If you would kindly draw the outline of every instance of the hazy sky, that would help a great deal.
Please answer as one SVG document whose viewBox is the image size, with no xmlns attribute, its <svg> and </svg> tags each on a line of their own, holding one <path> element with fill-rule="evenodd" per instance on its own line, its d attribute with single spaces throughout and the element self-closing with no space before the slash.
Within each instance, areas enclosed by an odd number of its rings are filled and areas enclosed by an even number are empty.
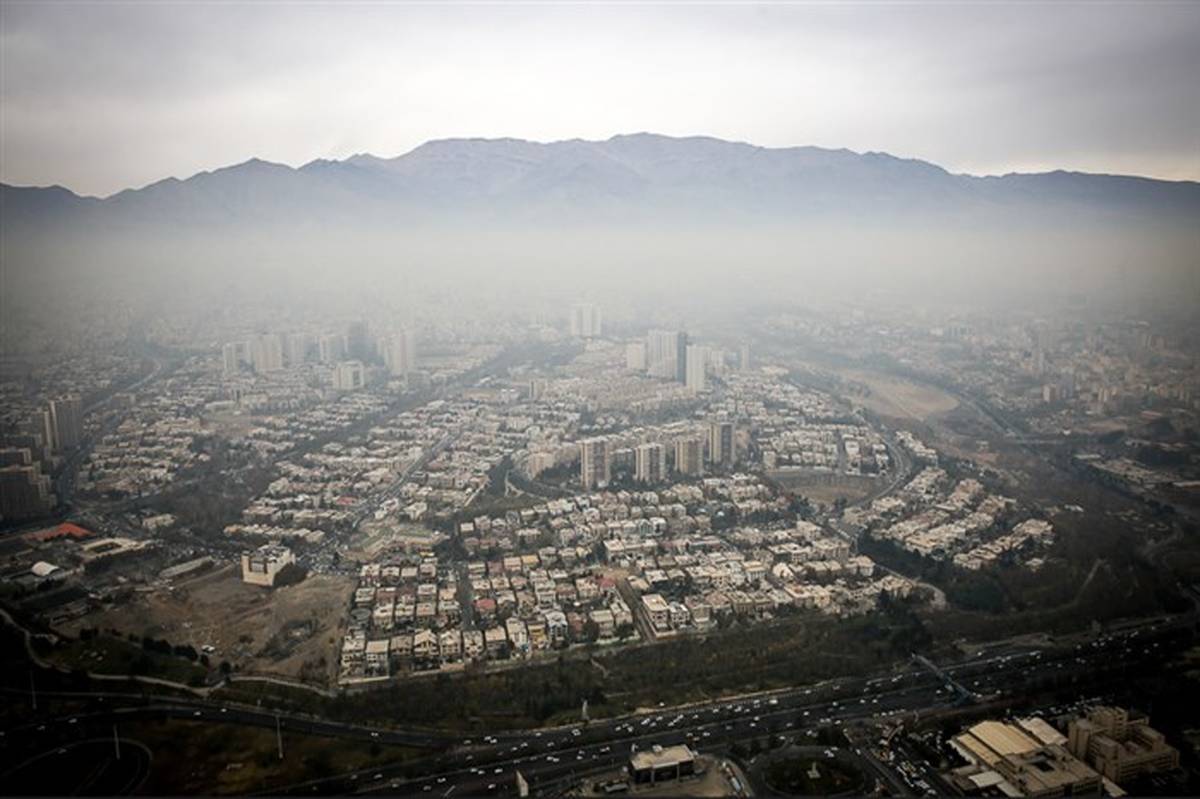
<svg viewBox="0 0 1200 799">
<path fill-rule="evenodd" d="M 0 180 L 17 184 L 61 184 L 85 194 L 101 194 L 259 157 L 294 165 L 361 152 L 395 156 L 431 138 L 512 136 L 532 139 L 605 138 L 616 133 L 706 134 L 771 146 L 806 144 L 886 152 L 931 160 L 954 171 L 996 173 L 1062 168 L 1200 180 L 1200 3 L 1060 3 L 660 4 L 162 3 L 11 3 L 0 4 Z"/>
</svg>

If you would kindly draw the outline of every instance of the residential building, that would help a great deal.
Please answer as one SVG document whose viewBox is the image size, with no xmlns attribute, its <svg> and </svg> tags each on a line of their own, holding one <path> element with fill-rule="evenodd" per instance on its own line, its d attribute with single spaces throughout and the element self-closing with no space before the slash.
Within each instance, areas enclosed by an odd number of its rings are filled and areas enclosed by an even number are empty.
<svg viewBox="0 0 1200 799">
<path fill-rule="evenodd" d="M 50 402 L 49 408 L 54 440 L 58 450 L 63 451 L 75 449 L 81 443 L 83 432 L 83 414 L 81 398 L 77 395 L 69 395 Z"/>
<path fill-rule="evenodd" d="M 34 518 L 48 514 L 56 502 L 49 476 L 42 473 L 39 464 L 31 462 L 27 463 L 16 463 L 0 467 L 0 519 L 15 520 Z"/>
<path fill-rule="evenodd" d="M 274 585 L 278 575 L 287 565 L 295 563 L 295 557 L 291 550 L 283 546 L 272 544 L 267 544 L 251 552 L 243 552 L 241 559 L 243 581 L 250 584 L 270 587 Z"/>
<path fill-rule="evenodd" d="M 699 476 L 703 474 L 704 441 L 697 437 L 689 437 L 675 440 L 675 471 L 681 474 L 691 476 Z"/>
<path fill-rule="evenodd" d="M 572 306 L 570 314 L 570 332 L 572 336 L 583 338 L 599 338 L 602 333 L 602 325 L 601 312 L 596 305 L 588 303 L 580 303 Z"/>
<path fill-rule="evenodd" d="M 385 362 L 391 376 L 404 376 L 415 369 L 416 359 L 416 340 L 415 335 L 412 331 L 405 329 L 394 334 L 385 342 L 384 353 Z"/>
<path fill-rule="evenodd" d="M 709 456 L 712 463 L 727 466 L 737 461 L 735 427 L 733 421 L 719 420 L 711 423 L 709 427 Z"/>
<path fill-rule="evenodd" d="M 225 375 L 237 374 L 240 370 L 242 345 L 237 342 L 230 342 L 223 345 L 222 350 L 222 355 L 223 371 Z"/>
<path fill-rule="evenodd" d="M 344 335 L 336 334 L 321 336 L 318 341 L 318 358 L 320 362 L 330 364 L 338 362 L 344 359 L 346 355 L 346 348 Z"/>
<path fill-rule="evenodd" d="M 365 386 L 365 367 L 361 361 L 353 360 L 336 363 L 333 373 L 333 380 L 334 388 L 340 391 L 351 391 L 360 389 Z"/>
<path fill-rule="evenodd" d="M 647 343 L 643 340 L 629 342 L 626 347 L 625 357 L 627 369 L 640 372 L 645 371 L 647 367 Z"/>
<path fill-rule="evenodd" d="M 581 482 L 585 490 L 607 486 L 611 478 L 609 441 L 601 436 L 580 441 L 581 471 Z"/>
<path fill-rule="evenodd" d="M 251 343 L 251 363 L 254 371 L 261 374 L 282 369 L 284 365 L 282 340 L 278 334 L 264 334 L 255 338 Z"/>
<path fill-rule="evenodd" d="M 658 443 L 644 443 L 635 448 L 635 479 L 643 483 L 652 484 L 664 480 L 666 476 L 666 470 L 665 447 Z"/>
<path fill-rule="evenodd" d="M 707 390 L 707 374 L 708 348 L 700 345 L 688 345 L 686 349 L 686 358 L 684 372 L 684 382 L 688 389 L 696 394 Z"/>
</svg>

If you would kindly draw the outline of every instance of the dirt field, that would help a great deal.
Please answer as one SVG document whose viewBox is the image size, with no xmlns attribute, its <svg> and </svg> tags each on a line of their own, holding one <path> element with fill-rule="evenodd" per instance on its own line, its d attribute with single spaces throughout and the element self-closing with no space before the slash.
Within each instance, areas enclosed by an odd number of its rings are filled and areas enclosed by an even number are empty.
<svg viewBox="0 0 1200 799">
<path fill-rule="evenodd" d="M 934 387 L 914 383 L 897 377 L 864 371 L 847 371 L 840 374 L 844 378 L 864 385 L 869 389 L 869 393 L 853 395 L 853 399 L 869 409 L 881 415 L 902 418 L 909 418 L 923 421 L 934 415 L 952 410 L 960 404 L 953 396 Z"/>
<path fill-rule="evenodd" d="M 285 731 L 282 736 L 285 759 L 279 760 L 275 730 L 247 726 L 172 720 L 130 722 L 122 725 L 121 736 L 146 745 L 154 755 L 147 780 L 141 787 L 141 794 L 178 795 L 188 794 L 241 795 L 255 791 L 267 791 L 305 780 L 325 777 L 342 770 L 363 769 L 410 759 L 417 753 L 413 750 L 401 747 L 378 745 L 369 746 L 357 741 L 311 736 Z"/>
<path fill-rule="evenodd" d="M 311 576 L 298 585 L 272 590 L 241 583 L 239 567 L 232 565 L 177 585 L 172 590 L 141 596 L 123 606 L 74 620 L 64 631 L 72 634 L 82 627 L 114 628 L 121 632 L 163 638 L 174 644 L 211 645 L 217 648 L 212 661 L 228 660 L 243 671 L 327 681 L 333 677 L 336 663 L 336 647 L 355 582 L 347 577 Z"/>
<path fill-rule="evenodd" d="M 844 499 L 851 502 L 856 501 L 866 496 L 882 484 L 876 479 L 868 477 L 846 477 L 836 478 L 825 475 L 814 475 L 801 472 L 781 470 L 769 473 L 770 477 L 788 490 L 805 497 L 813 502 L 831 504 L 838 499 Z"/>
</svg>

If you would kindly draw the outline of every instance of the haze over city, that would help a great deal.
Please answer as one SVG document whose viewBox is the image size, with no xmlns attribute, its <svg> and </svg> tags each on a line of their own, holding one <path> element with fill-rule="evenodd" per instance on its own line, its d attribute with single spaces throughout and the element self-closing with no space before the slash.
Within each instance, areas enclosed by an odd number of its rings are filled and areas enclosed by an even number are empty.
<svg viewBox="0 0 1200 799">
<path fill-rule="evenodd" d="M 1198 795 L 1196 653 L 1200 606 L 1200 6 L 1192 3 L 0 3 L 0 690 L 0 784 L 12 795 L 815 796 Z"/>
</svg>

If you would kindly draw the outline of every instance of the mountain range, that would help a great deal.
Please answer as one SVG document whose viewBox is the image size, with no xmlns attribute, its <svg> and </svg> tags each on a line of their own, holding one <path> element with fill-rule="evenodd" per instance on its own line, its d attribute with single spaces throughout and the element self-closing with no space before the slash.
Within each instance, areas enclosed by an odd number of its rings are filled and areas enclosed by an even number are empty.
<svg viewBox="0 0 1200 799">
<path fill-rule="evenodd" d="M 1061 171 L 988 177 L 955 174 L 928 162 L 879 153 L 804 147 L 769 148 L 705 137 L 677 138 L 641 133 L 596 141 L 576 140 L 542 143 L 513 139 L 451 139 L 431 141 L 393 159 L 361 154 L 341 160 L 317 160 L 296 168 L 256 159 L 181 179 L 171 178 L 104 198 L 82 197 L 64 188 L 0 186 L 0 217 L 6 237 L 45 234 L 231 229 L 298 224 L 325 227 L 348 224 L 405 228 L 467 220 L 498 224 L 615 223 L 633 225 L 720 221 L 787 223 L 833 219 L 849 221 L 924 219 L 969 224 L 982 220 L 1119 224 L 1191 223 L 1200 220 L 1200 183 Z"/>
</svg>

